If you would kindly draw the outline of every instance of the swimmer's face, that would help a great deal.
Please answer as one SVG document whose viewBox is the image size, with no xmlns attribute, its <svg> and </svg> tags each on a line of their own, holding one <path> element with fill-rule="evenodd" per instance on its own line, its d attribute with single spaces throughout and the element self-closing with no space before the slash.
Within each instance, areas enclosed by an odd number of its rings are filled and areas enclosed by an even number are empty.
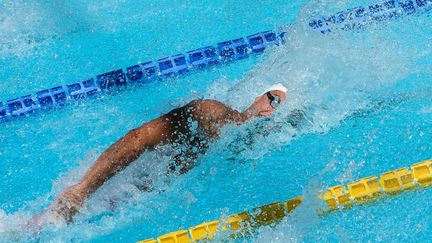
<svg viewBox="0 0 432 243">
<path fill-rule="evenodd" d="M 252 106 L 259 116 L 268 116 L 272 114 L 275 109 L 273 108 L 271 104 L 272 101 L 270 96 L 279 97 L 281 103 L 282 102 L 286 99 L 286 93 L 278 90 L 271 90 L 273 91 L 269 91 L 270 95 L 266 94 L 256 97 L 256 98 Z"/>
</svg>

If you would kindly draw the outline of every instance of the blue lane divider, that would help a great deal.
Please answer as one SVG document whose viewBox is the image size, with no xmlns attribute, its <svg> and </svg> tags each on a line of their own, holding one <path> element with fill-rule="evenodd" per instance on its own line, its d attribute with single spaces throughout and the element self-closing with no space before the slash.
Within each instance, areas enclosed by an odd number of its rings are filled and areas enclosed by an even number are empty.
<svg viewBox="0 0 432 243">
<path fill-rule="evenodd" d="M 0 102 L 0 121 L 6 121 L 18 117 L 22 117 L 55 107 L 60 107 L 73 100 L 94 96 L 100 93 L 130 84 L 143 84 L 169 77 L 175 77 L 186 74 L 190 71 L 204 69 L 213 66 L 247 58 L 254 54 L 261 54 L 269 45 L 278 45 L 284 42 L 284 36 L 287 32 L 270 30 L 245 37 L 219 43 L 215 46 L 209 46 L 167 57 L 155 61 L 151 61 L 127 67 L 125 72 L 121 69 L 105 73 L 89 79 L 40 91 L 33 95 L 28 95 L 5 102 Z M 382 3 L 374 4 L 364 7 L 358 7 L 339 12 L 333 15 L 312 20 L 308 23 L 311 28 L 324 34 L 339 30 L 349 30 L 360 29 L 368 24 L 389 19 L 394 19 L 426 11 L 432 9 L 432 0 L 390 0 Z"/>
<path fill-rule="evenodd" d="M 338 30 L 346 30 L 344 31 L 360 29 L 373 22 L 380 22 L 386 20 L 396 19 L 401 17 L 423 12 L 430 10 L 432 7 L 432 0 L 390 0 L 382 3 L 374 4 L 364 7 L 358 7 L 339 12 L 331 16 L 315 19 L 309 22 L 309 26 L 323 34 Z"/>
<path fill-rule="evenodd" d="M 283 41 L 283 34 L 272 31 L 266 31 L 243 38 L 236 39 L 219 43 L 215 46 L 209 46 L 191 51 L 184 54 L 179 54 L 163 58 L 156 61 L 151 61 L 127 67 L 125 72 L 121 69 L 105 73 L 89 79 L 40 91 L 33 95 L 27 95 L 22 97 L 7 101 L 5 106 L 0 101 L 0 121 L 4 121 L 19 117 L 23 117 L 41 111 L 47 110 L 54 107 L 60 107 L 73 100 L 94 96 L 100 93 L 130 84 L 145 84 L 155 80 L 183 75 L 194 69 L 201 69 L 249 57 L 253 53 L 262 53 L 269 45 L 280 45 Z"/>
</svg>

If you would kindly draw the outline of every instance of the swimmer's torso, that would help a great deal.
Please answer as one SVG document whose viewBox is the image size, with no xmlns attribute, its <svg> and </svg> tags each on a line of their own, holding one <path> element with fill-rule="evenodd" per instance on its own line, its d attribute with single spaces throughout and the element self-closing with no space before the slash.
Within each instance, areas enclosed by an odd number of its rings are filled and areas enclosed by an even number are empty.
<svg viewBox="0 0 432 243">
<path fill-rule="evenodd" d="M 173 159 L 168 168 L 169 172 L 177 173 L 181 174 L 185 173 L 194 167 L 197 156 L 203 153 L 207 150 L 209 141 L 218 135 L 220 124 L 216 123 L 213 118 L 214 113 L 202 113 L 203 106 L 196 102 L 191 102 L 184 106 L 173 110 L 161 117 L 164 131 L 168 141 L 175 152 Z"/>
</svg>

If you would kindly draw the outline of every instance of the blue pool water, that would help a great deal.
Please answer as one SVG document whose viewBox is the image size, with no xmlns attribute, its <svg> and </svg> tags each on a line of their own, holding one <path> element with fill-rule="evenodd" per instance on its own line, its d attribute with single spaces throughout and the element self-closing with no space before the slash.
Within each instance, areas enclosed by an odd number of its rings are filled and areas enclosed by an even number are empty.
<svg viewBox="0 0 432 243">
<path fill-rule="evenodd" d="M 320 189 L 409 165 L 432 157 L 431 51 L 432 27 L 429 14 L 417 15 L 391 22 L 376 24 L 360 32 L 337 32 L 325 35 L 312 31 L 307 24 L 310 19 L 360 5 L 366 5 L 373 1 L 299 1 L 295 3 L 288 1 L 186 1 L 126 1 L 45 1 L 1 1 L 0 6 L 0 100 L 6 100 L 60 84 L 68 83 L 118 68 L 211 44 L 291 23 L 298 23 L 289 29 L 284 46 L 268 50 L 261 56 L 177 79 L 158 82 L 90 100 L 78 101 L 65 108 L 10 122 L 0 124 L 0 241 L 82 242 L 133 241 L 152 237 L 275 201 L 302 195 L 309 200 L 277 226 L 260 228 L 248 241 L 268 242 L 305 241 L 395 241 L 428 240 L 432 225 L 430 189 L 409 192 L 393 198 L 320 217 L 315 213 L 320 204 L 315 197 Z M 75 223 L 68 226 L 50 226 L 37 235 L 27 232 L 21 225 L 34 214 L 44 209 L 62 189 L 77 182 L 100 153 L 130 129 L 195 98 L 212 98 L 220 100 L 238 109 L 244 109 L 266 86 L 279 81 L 289 87 L 288 100 L 271 118 L 255 120 L 241 127 L 227 127 L 209 151 L 198 159 L 199 165 L 185 176 L 167 178 L 161 175 L 163 166 L 169 162 L 169 152 L 147 153 L 108 183 L 91 198 Z M 156 183 L 154 193 L 141 193 L 133 186 L 149 168 Z M 287 123 L 288 116 L 293 109 L 302 109 L 307 118 L 301 127 L 293 128 Z M 116 210 L 110 211 L 107 201 L 123 197 Z"/>
</svg>

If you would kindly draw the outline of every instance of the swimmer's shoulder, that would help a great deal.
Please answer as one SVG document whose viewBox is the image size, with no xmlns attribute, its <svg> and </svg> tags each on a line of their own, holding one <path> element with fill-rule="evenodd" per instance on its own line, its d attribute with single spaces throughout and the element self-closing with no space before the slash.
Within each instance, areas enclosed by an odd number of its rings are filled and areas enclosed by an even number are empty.
<svg viewBox="0 0 432 243">
<path fill-rule="evenodd" d="M 211 99 L 201 99 L 197 100 L 194 100 L 190 102 L 187 106 L 192 115 L 201 117 L 203 116 L 207 117 L 220 118 L 225 116 L 226 115 L 226 111 L 230 108 L 226 106 L 226 105 L 219 101 Z"/>
<path fill-rule="evenodd" d="M 217 100 L 211 99 L 197 99 L 192 101 L 187 105 L 189 106 L 197 109 L 204 108 L 221 107 L 227 107 L 223 103 Z"/>
</svg>

